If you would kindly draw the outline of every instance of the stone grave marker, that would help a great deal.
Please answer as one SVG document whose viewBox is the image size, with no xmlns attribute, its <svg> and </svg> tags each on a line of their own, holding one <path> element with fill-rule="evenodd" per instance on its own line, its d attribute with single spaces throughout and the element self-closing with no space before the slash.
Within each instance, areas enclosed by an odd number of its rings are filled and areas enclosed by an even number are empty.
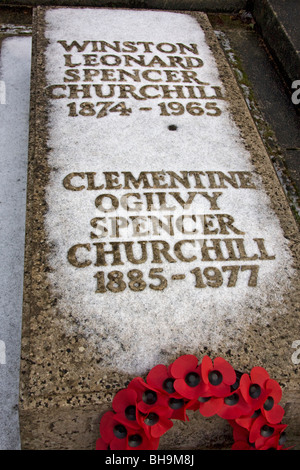
<svg viewBox="0 0 300 470">
<path fill-rule="evenodd" d="M 168 364 L 182 354 L 223 356 L 238 370 L 247 371 L 257 365 L 263 366 L 283 386 L 289 424 L 292 431 L 295 408 L 290 404 L 299 399 L 292 345 L 298 338 L 297 296 L 298 230 L 282 189 L 234 77 L 205 14 L 141 10 L 38 7 L 35 12 L 31 103 L 30 148 L 20 411 L 22 448 L 41 449 L 93 449 L 99 434 L 98 428 L 100 415 L 110 408 L 113 395 L 137 375 L 145 376 L 150 368 L 159 363 Z M 230 446 L 230 431 L 214 419 L 206 421 L 199 416 L 191 418 L 191 424 L 174 426 L 161 440 L 162 448 L 208 448 L 217 442 L 222 446 Z"/>
</svg>

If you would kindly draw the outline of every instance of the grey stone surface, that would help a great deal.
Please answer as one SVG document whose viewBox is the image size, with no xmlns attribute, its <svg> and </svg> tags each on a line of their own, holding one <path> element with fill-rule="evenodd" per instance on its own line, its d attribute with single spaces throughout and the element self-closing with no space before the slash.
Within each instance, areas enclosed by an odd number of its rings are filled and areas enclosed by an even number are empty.
<svg viewBox="0 0 300 470">
<path fill-rule="evenodd" d="M 18 412 L 19 390 L 19 369 L 22 313 L 25 227 L 27 173 L 27 160 L 30 72 L 31 38 L 13 37 L 3 40 L 1 46 L 0 75 L 1 90 L 0 99 L 0 138 L 1 142 L 0 155 L 1 180 L 0 189 L 0 264 L 1 274 L 0 319 L 1 323 L 0 334 L 1 343 L 0 348 L 0 450 L 16 449 L 20 447 Z"/>
<path fill-rule="evenodd" d="M 284 73 L 289 87 L 295 80 L 299 80 L 300 74 L 300 64 L 299 33 L 300 9 L 298 0 L 285 0 L 281 1 L 271 0 L 254 1 L 253 13 L 261 32 L 262 36 L 276 59 L 281 69 Z"/>
<path fill-rule="evenodd" d="M 172 10 L 217 11 L 232 12 L 246 7 L 247 0 L 166 0 L 115 0 L 111 1 L 107 0 L 30 0 L 4 0 L 3 4 L 12 5 L 30 5 L 35 6 L 39 5 L 50 6 L 63 6 L 104 7 L 126 7 L 130 8 L 157 9 Z"/>
<path fill-rule="evenodd" d="M 205 352 L 226 356 L 239 370 L 261 364 L 284 386 L 287 419 L 297 418 L 297 411 L 290 405 L 298 400 L 296 371 L 290 357 L 298 320 L 296 316 L 298 282 L 294 270 L 298 268 L 299 232 L 279 182 L 230 69 L 222 53 L 205 15 L 196 15 L 213 55 L 209 55 L 193 17 L 185 15 L 183 21 L 189 22 L 190 28 L 177 29 L 182 35 L 172 37 L 172 27 L 160 30 L 159 16 L 149 30 L 143 29 L 143 34 L 161 49 L 175 50 L 171 43 L 183 42 L 187 33 L 190 42 L 199 42 L 203 67 L 192 79 L 220 86 L 215 74 L 215 59 L 226 98 L 219 94 L 214 96 L 215 104 L 204 108 L 211 111 L 204 120 L 203 112 L 188 112 L 179 88 L 171 92 L 180 94 L 181 106 L 166 107 L 168 100 L 160 103 L 160 117 L 148 109 L 146 115 L 137 106 L 138 96 L 147 98 L 143 104 L 155 104 L 153 95 L 137 95 L 139 87 L 122 89 L 127 111 L 121 115 L 100 113 L 98 124 L 92 103 L 78 107 L 65 96 L 70 77 L 80 86 L 86 84 L 78 76 L 82 55 L 64 55 L 68 67 L 74 68 L 64 76 L 63 54 L 74 37 L 82 43 L 87 32 L 78 28 L 79 18 L 70 11 L 54 19 L 57 10 L 51 10 L 44 25 L 44 14 L 50 12 L 40 8 L 35 26 L 35 61 L 32 86 L 31 147 L 29 168 L 27 240 L 22 369 L 21 428 L 24 448 L 92 448 L 98 433 L 97 416 L 108 408 L 114 393 L 135 373 L 144 373 L 158 361 L 168 362 L 182 352 L 192 352 L 200 356 Z M 244 279 L 227 285 L 208 275 L 206 288 L 198 279 L 198 293 L 185 280 L 163 292 L 152 292 L 139 283 L 132 284 L 125 292 L 124 283 L 103 284 L 102 279 L 113 269 L 125 275 L 130 263 L 124 265 L 115 257 L 114 268 L 103 263 L 94 203 L 96 186 L 101 190 L 103 168 L 109 171 L 106 190 L 120 191 L 121 171 L 134 172 L 157 171 L 155 185 L 147 189 L 164 189 L 169 169 L 179 172 L 183 165 L 189 171 L 216 171 L 241 171 L 245 179 L 235 191 L 232 186 L 215 185 L 222 190 L 222 209 L 233 216 L 240 230 L 231 228 L 236 234 L 248 236 L 245 247 L 248 251 L 251 237 L 262 239 L 272 255 L 263 254 L 263 244 L 251 260 L 259 260 L 259 286 L 256 290 L 256 275 L 243 284 Z M 193 439 L 193 425 L 183 436 L 191 448 L 210 446 L 214 442 L 228 446 L 228 435 L 212 425 L 211 443 Z M 169 282 L 173 273 L 169 265 L 178 261 L 165 255 L 161 262 L 156 251 L 153 261 L 163 268 Z M 109 41 L 124 40 L 119 22 L 119 28 L 101 31 Z M 99 250 L 96 262 L 100 275 L 91 270 L 90 250 L 95 239 Z M 174 446 L 182 430 L 175 429 L 163 446 Z M 229 249 L 229 260 L 238 263 L 250 260 L 245 253 L 238 258 Z M 194 250 L 178 254 L 183 264 L 191 261 Z M 97 41 L 99 32 L 92 37 L 92 21 L 85 21 L 89 26 L 89 40 Z M 93 216 L 91 240 L 84 238 Z M 143 16 L 135 24 L 150 25 Z M 216 259 L 218 272 L 224 255 Z M 208 232 L 220 230 L 208 223 Z M 160 83 L 150 89 L 161 93 Z M 97 183 L 93 178 L 95 168 L 100 178 Z M 138 269 L 145 276 L 144 266 L 139 262 Z M 71 88 L 72 98 L 77 101 L 76 90 Z M 174 71 L 169 80 L 180 79 Z M 131 42 L 140 38 L 132 33 Z M 62 24 L 66 43 L 61 38 Z M 88 41 L 84 47 L 96 45 Z M 100 199 L 95 208 L 101 210 Z M 176 240 L 170 236 L 168 240 L 170 244 Z M 52 99 L 49 109 L 47 95 Z M 195 346 L 195 331 L 199 340 Z"/>
<path fill-rule="evenodd" d="M 297 52 L 300 53 L 300 33 L 299 29 L 300 13 L 300 8 L 298 0 L 269 0 L 270 4 L 275 12 L 280 23 L 282 24 L 291 40 Z"/>
</svg>

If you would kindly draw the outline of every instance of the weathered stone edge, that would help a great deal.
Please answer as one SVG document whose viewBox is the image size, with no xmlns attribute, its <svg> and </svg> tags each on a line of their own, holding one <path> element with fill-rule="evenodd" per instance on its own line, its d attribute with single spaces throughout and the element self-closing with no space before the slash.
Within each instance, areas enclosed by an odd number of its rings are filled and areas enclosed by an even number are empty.
<svg viewBox="0 0 300 470">
<path fill-rule="evenodd" d="M 29 6 L 36 6 L 41 5 L 48 6 L 68 6 L 73 7 L 77 6 L 88 7 L 119 7 L 151 9 L 177 10 L 181 10 L 213 12 L 231 12 L 235 10 L 239 10 L 245 8 L 249 0 L 128 0 L 57 0 L 52 0 L 50 3 L 49 0 L 4 0 L 4 5 Z"/>
<path fill-rule="evenodd" d="M 294 44 L 292 39 L 289 35 L 284 26 L 280 21 L 269 0 L 255 0 L 253 7 L 253 15 L 263 38 L 272 54 L 277 61 L 287 81 L 289 86 L 295 80 L 300 78 L 300 57 Z"/>
<path fill-rule="evenodd" d="M 24 401 L 22 392 L 27 390 L 27 378 L 29 374 L 30 366 L 29 354 L 30 348 L 30 320 L 30 297 L 32 277 L 32 245 L 31 241 L 32 221 L 32 213 L 27 209 L 31 206 L 32 200 L 32 196 L 34 189 L 34 182 L 33 173 L 29 171 L 30 166 L 34 160 L 35 154 L 36 124 L 36 86 L 36 49 L 37 35 L 33 32 L 32 41 L 31 64 L 30 93 L 29 135 L 28 152 L 27 190 L 26 212 L 25 231 L 24 272 L 22 329 L 21 347 L 20 368 L 19 400 L 19 411 L 22 407 Z M 36 17 L 36 13 L 34 10 L 32 20 L 33 28 L 35 32 Z"/>
</svg>

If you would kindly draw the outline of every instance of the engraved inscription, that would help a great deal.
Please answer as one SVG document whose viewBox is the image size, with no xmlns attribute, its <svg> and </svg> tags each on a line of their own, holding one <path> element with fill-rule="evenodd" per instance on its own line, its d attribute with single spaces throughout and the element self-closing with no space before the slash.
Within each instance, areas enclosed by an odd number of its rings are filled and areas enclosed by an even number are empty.
<svg viewBox="0 0 300 470">
<path fill-rule="evenodd" d="M 216 117 L 221 115 L 222 111 L 220 104 L 225 99 L 221 87 L 203 80 L 199 74 L 204 64 L 199 52 L 197 44 L 190 44 L 162 42 L 158 43 L 141 41 L 107 41 L 103 40 L 95 41 L 85 40 L 80 42 L 76 41 L 57 40 L 59 48 L 63 73 L 61 77 L 61 83 L 49 84 L 46 89 L 47 97 L 53 100 L 66 100 L 67 115 L 72 118 L 80 116 L 87 117 L 92 117 L 97 119 L 106 117 L 115 112 L 120 116 L 128 116 L 139 111 L 153 111 L 159 116 L 178 116 L 186 114 L 197 117 L 206 116 Z M 139 106 L 139 102 L 155 102 L 149 106 Z"/>
<path fill-rule="evenodd" d="M 45 67 L 45 77 L 37 81 L 37 96 L 45 106 L 37 106 L 37 142 L 46 140 L 43 151 L 36 145 L 35 158 L 49 169 L 45 190 L 45 232 L 47 267 L 45 274 L 55 306 L 53 310 L 63 322 L 64 332 L 73 332 L 86 339 L 88 348 L 102 368 L 138 375 L 182 349 L 192 353 L 204 345 L 212 351 L 242 347 L 250 324 L 270 325 L 274 314 L 283 315 L 289 312 L 285 297 L 295 274 L 289 239 L 285 237 L 276 208 L 280 192 L 277 180 L 272 181 L 270 164 L 242 96 L 205 15 L 174 12 L 63 8 L 47 10 L 41 30 L 46 34 L 38 58 Z M 48 125 L 39 136 L 40 123 Z M 276 193 L 276 200 L 269 196 Z"/>
<path fill-rule="evenodd" d="M 73 244 L 67 251 L 68 264 L 77 269 L 100 267 L 104 269 L 93 273 L 97 295 L 109 292 L 117 293 L 125 291 L 141 292 L 148 288 L 159 291 L 166 289 L 173 283 L 185 282 L 199 289 L 227 287 L 232 289 L 241 283 L 249 287 L 256 287 L 259 282 L 259 263 L 274 260 L 276 255 L 269 253 L 264 240 L 259 233 L 249 239 L 246 227 L 241 226 L 223 201 L 225 193 L 231 191 L 256 190 L 254 179 L 251 171 L 213 171 L 209 170 L 187 171 L 100 171 L 73 171 L 65 175 L 62 182 L 64 189 L 75 193 L 89 191 L 94 202 L 90 209 L 90 220 L 85 239 Z M 226 101 L 222 87 L 203 75 L 204 60 L 197 43 L 168 42 L 88 40 L 68 40 L 60 39 L 55 42 L 60 60 L 60 82 L 49 84 L 46 89 L 47 98 L 63 104 L 66 118 L 109 118 L 113 116 L 128 117 L 140 112 L 146 114 L 155 113 L 158 119 L 187 116 L 208 119 L 221 116 Z M 167 273 L 164 265 L 183 266 L 178 272 Z M 175 132 L 178 126 L 170 123 L 168 129 Z"/>
<path fill-rule="evenodd" d="M 251 171 L 231 171 L 227 173 L 219 171 L 183 171 L 179 173 L 172 171 L 161 172 L 145 171 L 139 173 L 114 171 L 101 173 L 93 172 L 73 172 L 66 175 L 63 180 L 63 186 L 68 191 L 95 191 L 94 212 L 90 220 L 91 231 L 86 235 L 89 239 L 70 247 L 67 254 L 67 260 L 74 268 L 101 267 L 108 267 L 107 271 L 102 270 L 95 273 L 96 286 L 95 293 L 102 294 L 109 292 L 118 293 L 129 289 L 137 293 L 148 288 L 159 291 L 168 288 L 173 281 L 186 280 L 197 288 L 237 287 L 239 280 L 249 287 L 254 287 L 258 285 L 259 262 L 274 260 L 276 256 L 268 251 L 264 239 L 258 236 L 246 241 L 247 231 L 245 227 L 240 227 L 231 214 L 222 212 L 222 196 L 225 191 L 256 190 Z M 168 276 L 161 265 L 178 264 L 183 265 L 182 272 Z M 142 265 L 149 261 L 154 267 L 147 272 L 135 268 L 136 265 Z M 199 203 L 205 204 L 206 212 L 200 213 L 196 212 Z M 202 264 L 193 269 L 187 268 L 194 260 Z M 110 270 L 113 266 L 123 266 L 126 271 Z M 223 264 L 232 261 L 236 264 Z M 243 264 L 253 262 L 256 264 Z M 200 189 L 205 191 L 194 191 Z"/>
</svg>

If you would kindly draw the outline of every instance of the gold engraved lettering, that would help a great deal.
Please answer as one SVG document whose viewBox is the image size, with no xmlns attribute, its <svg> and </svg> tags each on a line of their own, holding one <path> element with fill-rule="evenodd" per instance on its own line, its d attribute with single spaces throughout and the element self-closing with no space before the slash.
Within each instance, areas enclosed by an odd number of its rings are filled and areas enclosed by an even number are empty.
<svg viewBox="0 0 300 470">
<path fill-rule="evenodd" d="M 67 175 L 63 180 L 63 185 L 65 188 L 65 189 L 73 191 L 80 191 L 86 188 L 85 187 L 84 185 L 77 186 L 74 186 L 73 179 L 74 178 L 78 177 L 82 179 L 86 178 L 85 177 L 85 173 L 80 172 L 78 173 L 74 172 Z"/>
<path fill-rule="evenodd" d="M 106 255 L 112 255 L 113 260 L 111 264 L 112 265 L 122 265 L 124 264 L 121 260 L 120 243 L 116 242 L 111 242 L 112 249 L 110 250 L 105 250 L 104 247 L 107 244 L 98 242 L 93 244 L 96 248 L 97 259 L 96 260 L 95 266 L 107 266 L 106 257 Z"/>
<path fill-rule="evenodd" d="M 140 258 L 136 258 L 136 257 L 133 253 L 133 246 L 134 242 L 124 242 L 126 254 L 128 261 L 134 264 L 141 264 L 146 262 L 147 260 L 147 242 L 145 241 L 138 241 L 137 244 L 140 245 L 141 249 L 141 254 Z"/>
<path fill-rule="evenodd" d="M 89 266 L 92 262 L 89 260 L 79 261 L 78 258 L 78 251 L 83 249 L 89 251 L 91 250 L 90 244 L 79 244 L 72 246 L 69 250 L 67 256 L 68 261 L 74 266 L 79 268 L 83 268 Z"/>
<path fill-rule="evenodd" d="M 182 240 L 174 244 L 174 252 L 179 260 L 182 261 L 187 262 L 191 262 L 197 259 L 198 258 L 194 255 L 188 258 L 182 254 L 182 245 L 189 243 L 193 245 L 194 246 L 195 245 L 195 241 L 193 240 Z"/>
<path fill-rule="evenodd" d="M 163 263 L 163 261 L 161 257 L 162 254 L 166 260 L 170 263 L 172 263 L 176 262 L 176 259 L 172 258 L 170 254 L 169 255 L 170 246 L 166 241 L 160 240 L 158 241 L 150 241 L 151 245 L 152 245 L 153 257 L 152 263 Z"/>
</svg>

